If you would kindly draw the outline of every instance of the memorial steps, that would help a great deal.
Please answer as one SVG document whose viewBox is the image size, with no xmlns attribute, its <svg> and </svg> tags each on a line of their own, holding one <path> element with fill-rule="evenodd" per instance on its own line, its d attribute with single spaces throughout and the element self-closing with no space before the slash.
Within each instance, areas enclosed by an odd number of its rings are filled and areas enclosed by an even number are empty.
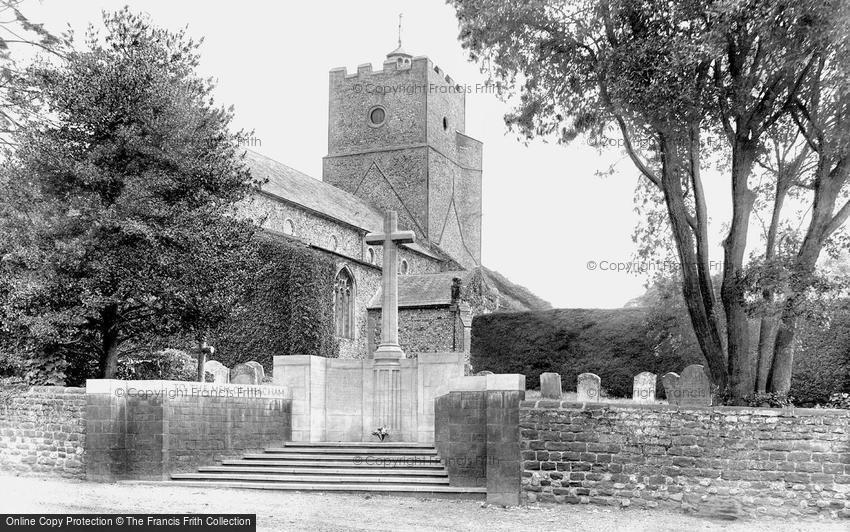
<svg viewBox="0 0 850 532">
<path fill-rule="evenodd" d="M 268 448 L 263 453 L 248 453 L 240 459 L 223 459 L 220 465 L 200 467 L 197 473 L 175 473 L 170 476 L 174 482 L 190 486 L 303 491 L 363 492 L 376 493 L 444 496 L 449 497 L 485 498 L 487 488 L 451 486 L 448 474 L 433 444 L 424 443 L 297 442 L 286 442 L 283 447 Z"/>
</svg>

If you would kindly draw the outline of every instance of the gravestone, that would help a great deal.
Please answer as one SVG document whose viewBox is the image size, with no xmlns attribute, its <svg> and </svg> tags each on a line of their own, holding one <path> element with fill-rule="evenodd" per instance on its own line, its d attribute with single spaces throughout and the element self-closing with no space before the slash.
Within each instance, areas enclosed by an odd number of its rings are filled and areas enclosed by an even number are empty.
<svg viewBox="0 0 850 532">
<path fill-rule="evenodd" d="M 711 382 L 702 365 L 693 364 L 685 368 L 682 373 L 679 382 L 679 389 L 682 396 L 680 404 L 690 406 L 711 406 L 712 402 L 711 391 Z"/>
<path fill-rule="evenodd" d="M 703 366 L 694 364 L 685 368 L 681 375 L 671 372 L 664 375 L 662 381 L 669 404 L 680 406 L 711 406 L 712 402 L 711 393 L 711 384 Z"/>
<path fill-rule="evenodd" d="M 483 370 L 476 373 L 475 372 L 475 376 L 483 376 L 491 375 L 495 374 L 491 371 L 487 370 Z"/>
<path fill-rule="evenodd" d="M 226 384 L 230 382 L 230 369 L 217 361 L 207 361 L 204 366 L 204 373 L 209 373 L 213 375 L 214 379 L 213 383 L 222 384 Z"/>
<path fill-rule="evenodd" d="M 601 398 L 600 394 L 601 390 L 601 380 L 598 375 L 591 373 L 583 373 L 577 376 L 577 402 L 598 402 Z"/>
<path fill-rule="evenodd" d="M 679 374 L 674 372 L 668 372 L 661 378 L 668 404 L 673 405 L 678 405 L 679 403 L 680 396 L 678 392 L 678 382 L 680 378 Z"/>
<path fill-rule="evenodd" d="M 649 372 L 642 372 L 634 377 L 633 384 L 633 401 L 640 403 L 653 403 L 655 399 L 656 384 L 657 378 L 656 374 Z"/>
<path fill-rule="evenodd" d="M 258 376 L 258 380 L 257 384 L 262 384 L 265 378 L 265 374 L 264 369 L 262 365 L 255 361 L 250 361 L 246 363 L 246 364 L 254 368 Z"/>
<path fill-rule="evenodd" d="M 233 367 L 230 372 L 230 382 L 233 384 L 242 384 L 255 385 L 261 383 L 258 372 L 255 367 L 246 363 L 238 364 Z"/>
<path fill-rule="evenodd" d="M 560 400 L 562 396 L 561 378 L 560 374 L 552 372 L 545 372 L 540 375 L 541 395 L 543 399 L 553 399 Z"/>
</svg>

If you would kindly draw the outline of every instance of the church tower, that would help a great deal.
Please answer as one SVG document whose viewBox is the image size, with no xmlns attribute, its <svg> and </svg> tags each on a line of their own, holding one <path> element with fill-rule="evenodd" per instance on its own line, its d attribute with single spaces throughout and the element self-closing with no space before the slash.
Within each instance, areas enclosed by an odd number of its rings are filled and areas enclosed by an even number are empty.
<svg viewBox="0 0 850 532">
<path fill-rule="evenodd" d="M 464 267 L 471 268 L 481 263 L 481 209 L 482 143 L 465 134 L 465 105 L 466 87 L 457 84 L 426 57 L 414 57 L 403 50 L 399 41 L 399 47 L 388 54 L 380 70 L 374 72 L 370 64 L 359 65 L 356 73 L 348 74 L 344 67 L 330 70 L 328 154 L 323 161 L 323 178 L 325 182 L 359 196 L 381 210 L 397 210 L 401 227 L 415 231 L 418 239 L 425 239 L 437 245 Z"/>
</svg>

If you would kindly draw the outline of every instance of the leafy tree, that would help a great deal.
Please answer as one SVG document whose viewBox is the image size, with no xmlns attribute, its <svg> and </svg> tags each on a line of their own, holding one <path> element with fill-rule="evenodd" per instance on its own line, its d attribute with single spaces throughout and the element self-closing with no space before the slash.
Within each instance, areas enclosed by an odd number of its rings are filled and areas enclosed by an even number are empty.
<svg viewBox="0 0 850 532">
<path fill-rule="evenodd" d="M 23 117 L 34 111 L 27 98 L 21 98 L 20 83 L 20 52 L 27 49 L 44 51 L 61 58 L 68 50 L 71 44 L 72 35 L 70 31 L 58 36 L 45 29 L 43 25 L 30 20 L 20 9 L 23 0 L 0 0 L 0 53 L 0 144 L 9 145 L 9 136 L 20 123 Z M 9 93 L 10 87 L 18 85 L 19 98 L 13 104 Z M 35 87 L 29 87 L 30 91 L 35 91 Z"/>
<path fill-rule="evenodd" d="M 817 130 L 826 139 L 822 148 L 811 142 L 809 148 L 818 157 L 809 230 L 792 260 L 794 281 L 787 284 L 772 362 L 772 388 L 783 393 L 788 390 L 797 306 L 814 282 L 813 266 L 824 244 L 850 213 L 850 202 L 838 208 L 847 191 L 846 145 L 838 124 L 846 124 L 847 75 L 843 63 L 847 45 L 848 5 L 838 0 L 749 0 L 719 3 L 708 0 L 594 0 L 515 2 L 500 0 L 448 0 L 457 10 L 461 42 L 489 74 L 518 92 L 519 106 L 505 121 L 527 139 L 550 135 L 565 143 L 582 134 L 600 136 L 614 129 L 622 138 L 625 152 L 653 191 L 647 198 L 663 205 L 680 268 L 682 291 L 690 320 L 714 382 L 738 403 L 754 389 L 745 263 L 751 219 L 757 196 L 750 182 L 771 130 L 792 120 L 808 140 Z M 718 158 L 730 181 L 732 213 L 723 242 L 723 268 L 718 299 L 711 273 L 709 211 L 703 180 L 703 167 Z M 827 99 L 820 87 L 829 87 Z"/>
<path fill-rule="evenodd" d="M 29 117 L 13 135 L 17 147 L 4 163 L 0 177 L 0 232 L 9 236 L 0 243 L 0 323 L 10 349 L 27 352 L 30 381 L 57 382 L 69 365 L 91 365 L 96 376 L 115 377 L 119 353 L 145 344 L 145 337 L 181 333 L 200 338 L 227 317 L 255 265 L 254 225 L 235 216 L 235 206 L 255 185 L 239 152 L 237 135 L 228 132 L 233 110 L 216 107 L 211 96 L 213 83 L 197 76 L 198 44 L 181 31 L 175 33 L 153 27 L 147 19 L 125 10 L 104 15 L 105 36 L 90 27 L 82 50 L 69 52 L 62 63 L 42 61 L 28 68 L 22 81 L 11 89 L 13 98 L 29 98 L 35 85 L 40 113 Z"/>
</svg>

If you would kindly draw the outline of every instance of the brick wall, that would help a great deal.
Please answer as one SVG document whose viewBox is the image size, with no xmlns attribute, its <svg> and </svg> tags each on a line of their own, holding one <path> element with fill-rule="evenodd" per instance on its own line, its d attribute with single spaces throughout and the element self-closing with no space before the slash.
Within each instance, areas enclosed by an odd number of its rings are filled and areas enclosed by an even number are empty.
<svg viewBox="0 0 850 532">
<path fill-rule="evenodd" d="M 85 390 L 80 388 L 48 387 L 4 388 L 0 392 L 0 468 L 3 472 L 23 475 L 54 476 L 81 478 L 85 477 L 84 456 L 84 446 L 86 438 L 85 411 Z"/>
<path fill-rule="evenodd" d="M 235 457 L 289 440 L 291 436 L 291 399 L 281 394 L 281 388 L 272 386 L 218 385 L 210 383 L 180 383 L 172 381 L 91 381 L 87 383 L 87 414 L 86 479 L 102 481 L 125 479 L 168 479 L 171 472 L 194 471 L 199 465 L 211 465 L 224 458 Z"/>
<path fill-rule="evenodd" d="M 583 407 L 574 403 L 540 400 L 521 403 L 520 426 L 523 466 L 522 485 L 525 501 L 531 501 L 652 507 L 665 506 L 711 515 L 817 515 L 850 518 L 850 411 L 801 409 L 789 410 L 726 407 L 678 409 L 661 405 L 624 406 L 608 404 Z"/>
</svg>

